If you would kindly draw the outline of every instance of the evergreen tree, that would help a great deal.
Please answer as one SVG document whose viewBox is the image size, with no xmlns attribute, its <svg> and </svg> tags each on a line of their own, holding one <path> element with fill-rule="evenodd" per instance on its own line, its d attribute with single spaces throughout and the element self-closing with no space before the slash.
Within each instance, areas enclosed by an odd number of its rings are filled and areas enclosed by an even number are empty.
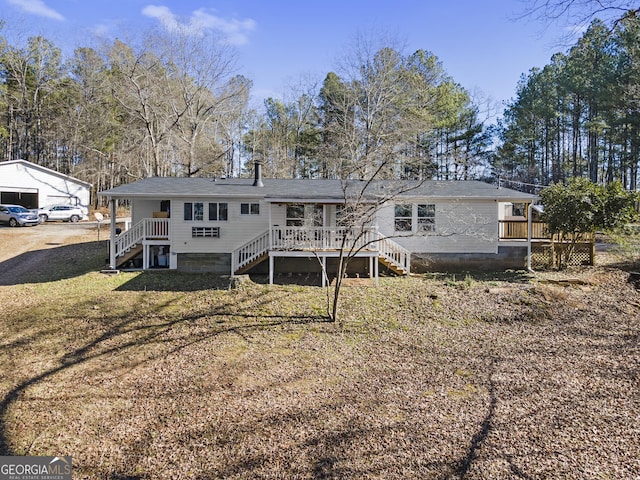
<svg viewBox="0 0 640 480">
<path fill-rule="evenodd" d="M 541 69 L 534 69 L 521 78 L 515 99 L 509 104 L 500 123 L 501 144 L 497 148 L 493 165 L 496 172 L 524 183 L 543 185 L 564 180 L 569 176 L 578 177 L 585 176 L 595 183 L 609 183 L 622 180 L 624 187 L 634 189 L 637 184 L 639 157 L 637 135 L 638 129 L 637 18 L 627 18 L 612 33 L 601 21 L 595 20 L 576 45 L 565 54 L 555 54 L 550 64 Z"/>
</svg>

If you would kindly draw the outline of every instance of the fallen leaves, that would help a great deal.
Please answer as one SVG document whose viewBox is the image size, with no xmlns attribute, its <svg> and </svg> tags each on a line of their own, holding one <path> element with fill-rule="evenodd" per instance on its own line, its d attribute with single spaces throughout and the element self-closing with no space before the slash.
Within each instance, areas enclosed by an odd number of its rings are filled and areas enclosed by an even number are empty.
<svg viewBox="0 0 640 480">
<path fill-rule="evenodd" d="M 0 352 L 4 453 L 42 455 L 60 452 L 74 456 L 74 478 L 504 478 L 634 478 L 640 475 L 639 320 L 620 305 L 636 306 L 638 293 L 619 270 L 596 268 L 570 274 L 580 282 L 545 281 L 561 274 L 540 274 L 525 281 L 468 279 L 457 281 L 423 277 L 381 279 L 379 288 L 356 286 L 343 290 L 343 327 L 327 322 L 317 313 L 326 292 L 318 287 L 267 286 L 248 282 L 231 291 L 204 277 L 189 277 L 177 282 L 190 288 L 172 290 L 169 278 L 124 273 L 116 278 L 90 274 L 46 284 L 46 290 L 25 286 L 2 287 L 6 292 L 30 291 L 29 299 L 7 304 L 0 325 L 3 347 Z M 59 295 L 63 287 L 73 295 Z"/>
</svg>

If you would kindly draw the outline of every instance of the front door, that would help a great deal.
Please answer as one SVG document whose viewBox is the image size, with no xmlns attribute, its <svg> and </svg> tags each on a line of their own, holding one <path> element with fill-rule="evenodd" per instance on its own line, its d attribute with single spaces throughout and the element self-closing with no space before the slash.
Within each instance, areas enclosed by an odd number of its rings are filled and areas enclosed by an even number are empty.
<svg viewBox="0 0 640 480">
<path fill-rule="evenodd" d="M 166 212 L 166 217 L 169 218 L 170 218 L 170 200 L 162 200 L 160 203 L 160 211 L 162 212 Z"/>
</svg>

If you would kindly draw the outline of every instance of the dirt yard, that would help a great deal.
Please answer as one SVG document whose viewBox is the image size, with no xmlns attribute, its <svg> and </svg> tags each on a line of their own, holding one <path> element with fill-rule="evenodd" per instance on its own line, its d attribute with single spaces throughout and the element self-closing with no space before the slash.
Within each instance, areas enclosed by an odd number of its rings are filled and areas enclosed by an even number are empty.
<svg viewBox="0 0 640 480">
<path fill-rule="evenodd" d="M 54 224 L 28 229 L 0 229 L 0 242 L 24 253 L 0 262 L 4 284 L 0 284 L 0 455 L 72 455 L 75 479 L 328 479 L 632 479 L 640 479 L 640 294 L 624 269 L 600 255 L 598 266 L 561 272 L 451 275 L 418 275 L 407 278 L 382 278 L 379 287 L 363 286 L 344 287 L 341 325 L 326 322 L 324 289 L 298 285 L 267 286 L 250 282 L 231 290 L 212 276 L 163 272 L 103 274 L 98 271 L 106 243 L 97 243 L 97 232 L 79 225 Z"/>
</svg>

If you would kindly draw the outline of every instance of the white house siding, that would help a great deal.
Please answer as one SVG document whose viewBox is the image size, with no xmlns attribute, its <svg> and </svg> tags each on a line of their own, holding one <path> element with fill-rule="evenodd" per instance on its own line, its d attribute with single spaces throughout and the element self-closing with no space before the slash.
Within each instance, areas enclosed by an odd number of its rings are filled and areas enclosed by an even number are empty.
<svg viewBox="0 0 640 480">
<path fill-rule="evenodd" d="M 139 222 L 146 218 L 152 218 L 154 212 L 160 211 L 160 201 L 162 200 L 156 199 L 152 200 L 142 199 L 135 199 L 133 202 L 131 211 L 132 219 L 132 224 L 134 225 Z"/>
<path fill-rule="evenodd" d="M 24 161 L 9 161 L 0 163 L 0 192 L 14 192 L 37 193 L 37 205 L 28 205 L 29 209 L 54 204 L 68 204 L 80 206 L 87 216 L 90 203 L 89 184 L 40 166 Z"/>
<path fill-rule="evenodd" d="M 172 250 L 175 254 L 188 253 L 229 253 L 262 233 L 267 232 L 269 219 L 268 206 L 265 202 L 254 198 L 228 200 L 223 198 L 218 199 L 208 198 L 194 198 L 186 200 L 173 200 L 171 206 Z M 203 202 L 204 206 L 204 221 L 184 221 L 184 202 Z M 208 203 L 228 203 L 228 221 L 208 221 Z M 192 238 L 192 227 L 220 227 L 220 238 L 212 238 L 204 237 Z M 244 215 L 240 213 L 241 203 L 260 203 L 260 215 Z"/>
<path fill-rule="evenodd" d="M 449 201 L 425 199 L 400 200 L 392 204 L 386 205 L 378 212 L 378 224 L 383 235 L 391 237 L 396 242 L 413 253 L 496 253 L 498 249 L 498 230 L 497 226 L 498 210 L 498 202 L 491 200 L 463 201 Z M 395 203 L 413 204 L 412 232 L 394 232 L 394 207 Z M 435 204 L 435 232 L 419 233 L 417 229 L 417 204 Z"/>
</svg>

